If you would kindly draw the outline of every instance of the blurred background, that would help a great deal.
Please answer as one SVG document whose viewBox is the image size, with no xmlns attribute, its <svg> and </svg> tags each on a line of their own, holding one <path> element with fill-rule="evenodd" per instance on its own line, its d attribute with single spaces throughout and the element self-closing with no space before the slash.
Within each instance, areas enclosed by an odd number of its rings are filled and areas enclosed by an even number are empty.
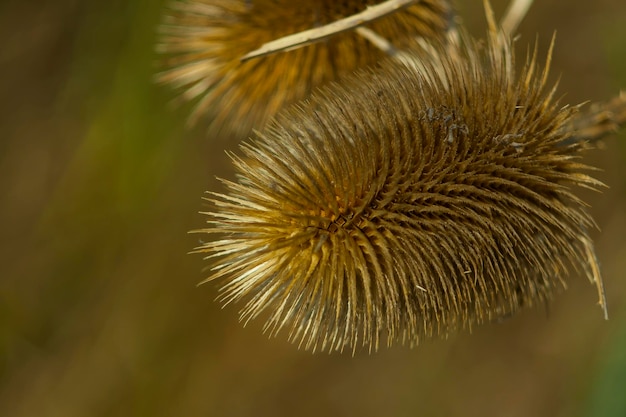
<svg viewBox="0 0 626 417">
<path fill-rule="evenodd" d="M 415 350 L 399 346 L 368 355 L 313 354 L 299 350 L 281 337 L 270 339 L 261 334 L 260 321 L 243 328 L 237 321 L 237 306 L 223 309 L 215 302 L 216 284 L 196 286 L 205 276 L 202 256 L 186 254 L 200 242 L 186 231 L 204 226 L 202 195 L 207 190 L 221 189 L 214 176 L 232 176 L 225 150 L 236 150 L 237 140 L 206 137 L 202 128 L 186 129 L 184 123 L 189 109 L 171 107 L 172 91 L 153 85 L 155 37 L 164 1 L 135 0 L 30 2 L 5 0 L 0 5 L 0 281 L 0 417 L 55 416 L 403 416 L 426 415 L 465 416 L 626 416 L 626 132 L 605 141 L 602 149 L 589 153 L 585 161 L 602 169 L 596 175 L 610 186 L 601 193 L 583 193 L 601 230 L 593 232 L 607 292 L 610 320 L 604 321 L 594 286 L 582 277 L 571 277 L 568 289 L 546 308 L 527 311 L 499 324 L 488 325 L 442 340 L 427 341 Z M 554 30 L 557 36 L 552 73 L 567 104 L 608 99 L 626 86 L 626 3 L 622 0 L 573 1 L 537 0 L 521 27 L 520 52 L 537 39 L 541 53 L 545 54 Z M 458 1 L 457 5 L 473 33 L 482 35 L 484 24 L 481 1 Z M 494 0 L 495 10 L 501 14 L 507 2 Z"/>
</svg>

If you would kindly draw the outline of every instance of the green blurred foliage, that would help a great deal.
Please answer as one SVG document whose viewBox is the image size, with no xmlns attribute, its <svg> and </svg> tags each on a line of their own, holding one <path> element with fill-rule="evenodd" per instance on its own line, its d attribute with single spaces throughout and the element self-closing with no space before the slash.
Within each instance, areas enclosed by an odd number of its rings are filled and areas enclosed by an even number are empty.
<svg viewBox="0 0 626 417">
<path fill-rule="evenodd" d="M 623 388 L 626 384 L 626 282 L 626 187 L 624 134 L 606 141 L 605 150 L 591 153 L 587 162 L 604 169 L 597 175 L 611 187 L 602 194 L 585 194 L 601 229 L 595 236 L 607 288 L 611 320 L 604 322 L 591 285 L 578 277 L 571 278 L 571 288 L 545 310 L 531 310 L 500 324 L 479 327 L 472 333 L 424 343 L 416 349 L 396 347 L 371 355 L 312 355 L 284 342 L 284 336 L 268 340 L 256 322 L 245 328 L 237 322 L 236 307 L 219 308 L 216 285 L 195 286 L 203 277 L 203 260 L 186 254 L 200 242 L 186 231 L 202 227 L 202 192 L 220 189 L 214 176 L 232 176 L 224 150 L 236 150 L 236 140 L 207 138 L 201 128 L 185 130 L 186 109 L 170 107 L 171 92 L 152 83 L 157 58 L 153 52 L 163 2 L 142 0 L 99 2 L 59 1 L 43 5 L 7 0 L 0 8 L 0 95 L 0 215 L 3 229 L 0 253 L 0 415 L 19 417 L 42 416 L 396 416 L 431 415 L 476 416 L 623 416 L 626 412 Z M 544 53 L 554 30 L 558 31 L 553 74 L 560 75 L 564 103 L 607 99 L 626 85 L 626 4 L 620 0 L 560 2 L 538 0 L 521 28 L 520 50 L 537 38 Z M 459 6 L 474 32 L 482 31 L 481 7 L 465 1 Z M 495 2 L 496 11 L 502 11 L 504 2 Z"/>
<path fill-rule="evenodd" d="M 591 396 L 588 407 L 588 416 L 609 417 L 613 416 L 617 417 L 626 415 L 626 398 L 624 398 L 624 387 L 626 387 L 626 327 L 622 324 L 626 321 L 624 317 L 619 317 L 622 325 L 618 333 L 613 335 L 607 348 L 605 354 L 591 388 Z"/>
</svg>

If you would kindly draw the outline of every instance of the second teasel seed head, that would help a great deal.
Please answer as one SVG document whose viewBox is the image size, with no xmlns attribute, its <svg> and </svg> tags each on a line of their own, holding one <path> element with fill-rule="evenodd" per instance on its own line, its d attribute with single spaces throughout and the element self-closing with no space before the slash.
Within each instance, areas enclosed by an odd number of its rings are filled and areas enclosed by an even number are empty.
<svg viewBox="0 0 626 417">
<path fill-rule="evenodd" d="M 384 57 L 384 53 L 353 31 L 339 34 L 329 39 L 299 49 L 241 62 L 243 56 L 268 42 L 284 36 L 324 25 L 364 10 L 381 1 L 369 0 L 336 1 L 332 0 L 223 0 L 183 0 L 172 3 L 161 28 L 162 34 L 157 49 L 163 54 L 162 65 L 164 69 L 157 77 L 158 81 L 175 87 L 180 93 L 180 100 L 195 103 L 190 120 L 206 119 L 210 126 L 210 132 L 240 139 L 247 137 L 253 127 L 259 129 L 285 105 L 303 99 L 320 86 L 376 62 Z M 451 23 L 452 10 L 447 0 L 426 0 L 366 25 L 399 47 L 403 47 L 415 37 L 444 38 Z"/>
</svg>

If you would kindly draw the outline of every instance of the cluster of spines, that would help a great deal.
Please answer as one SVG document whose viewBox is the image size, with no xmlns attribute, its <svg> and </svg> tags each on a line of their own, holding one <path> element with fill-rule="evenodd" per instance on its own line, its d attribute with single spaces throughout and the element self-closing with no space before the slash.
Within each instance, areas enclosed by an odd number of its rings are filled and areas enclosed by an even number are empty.
<svg viewBox="0 0 626 417">
<path fill-rule="evenodd" d="M 208 120 L 211 135 L 226 135 L 238 139 L 246 138 L 253 127 L 259 129 L 283 107 L 305 98 L 317 88 L 331 81 L 336 81 L 360 68 L 373 64 L 384 57 L 384 53 L 354 32 L 342 33 L 324 41 L 303 48 L 242 62 L 241 58 L 249 52 L 274 39 L 325 24 L 380 2 L 371 0 L 352 0 L 340 2 L 335 0 L 186 0 L 174 2 L 161 28 L 162 34 L 157 50 L 163 54 L 162 65 L 164 69 L 157 77 L 158 81 L 172 85 L 180 91 L 181 100 L 195 102 L 190 121 Z M 451 23 L 451 8 L 447 0 L 425 0 L 367 25 L 399 47 L 404 47 L 416 37 L 443 39 Z"/>
<path fill-rule="evenodd" d="M 214 194 L 207 232 L 218 236 L 198 249 L 214 260 L 213 272 L 208 280 L 221 280 L 224 302 L 247 300 L 241 316 L 246 321 L 266 312 L 266 329 L 273 334 L 286 328 L 290 338 L 308 349 L 331 350 L 355 349 L 360 345 L 376 349 L 385 334 L 389 345 L 395 341 L 416 344 L 419 339 L 509 315 L 520 308 L 550 299 L 571 270 L 581 270 L 599 285 L 600 278 L 588 230 L 594 225 L 583 204 L 572 192 L 573 185 L 594 188 L 600 184 L 585 173 L 586 167 L 577 161 L 581 143 L 566 144 L 573 132 L 567 128 L 576 109 L 559 106 L 553 98 L 554 89 L 546 90 L 547 69 L 540 72 L 534 55 L 517 77 L 508 37 L 492 33 L 485 48 L 466 35 L 451 54 L 449 47 L 433 43 L 429 52 L 414 51 L 422 71 L 391 60 L 314 94 L 308 101 L 284 112 L 267 129 L 242 146 L 243 157 L 233 156 L 238 182 L 225 181 L 227 194 Z"/>
</svg>

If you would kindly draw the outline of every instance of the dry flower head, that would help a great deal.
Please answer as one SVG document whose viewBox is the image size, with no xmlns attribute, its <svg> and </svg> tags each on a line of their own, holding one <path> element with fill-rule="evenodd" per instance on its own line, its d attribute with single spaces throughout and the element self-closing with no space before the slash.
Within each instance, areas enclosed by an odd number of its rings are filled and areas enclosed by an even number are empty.
<svg viewBox="0 0 626 417">
<path fill-rule="evenodd" d="M 310 99 L 281 113 L 276 121 L 241 147 L 242 155 L 231 155 L 237 174 L 236 181 L 223 180 L 226 193 L 212 193 L 208 228 L 198 231 L 212 235 L 212 240 L 197 249 L 213 262 L 209 281 L 219 280 L 223 303 L 245 301 L 240 317 L 244 322 L 265 314 L 265 328 L 271 335 L 286 329 L 289 339 L 310 350 L 377 349 L 382 341 L 415 344 L 421 339 L 505 317 L 522 308 L 545 302 L 565 286 L 566 277 L 574 271 L 583 273 L 596 284 L 603 304 L 601 280 L 589 231 L 594 225 L 584 202 L 574 195 L 575 187 L 599 188 L 579 159 L 585 143 L 568 141 L 574 134 L 572 121 L 579 108 L 561 105 L 554 98 L 555 89 L 547 85 L 548 61 L 542 71 L 533 53 L 517 75 L 509 38 L 505 34 L 491 32 L 485 44 L 463 35 L 455 53 L 433 41 L 428 52 L 415 50 L 422 71 L 390 60 L 314 94 Z"/>
<path fill-rule="evenodd" d="M 207 117 L 212 133 L 240 137 L 248 135 L 252 127 L 260 128 L 284 105 L 307 97 L 315 88 L 376 62 L 385 54 L 355 32 L 347 32 L 300 49 L 242 62 L 241 58 L 249 52 L 274 39 L 333 22 L 339 18 L 351 15 L 379 2 L 375 0 L 252 0 L 183 0 L 173 2 L 162 27 L 163 34 L 156 49 L 164 54 L 163 64 L 166 69 L 157 76 L 158 81 L 169 84 L 178 89 L 182 100 L 195 102 L 190 122 Z M 401 48 L 415 37 L 443 38 L 450 25 L 451 9 L 447 0 L 423 0 L 418 3 L 366 25 Z"/>
</svg>

